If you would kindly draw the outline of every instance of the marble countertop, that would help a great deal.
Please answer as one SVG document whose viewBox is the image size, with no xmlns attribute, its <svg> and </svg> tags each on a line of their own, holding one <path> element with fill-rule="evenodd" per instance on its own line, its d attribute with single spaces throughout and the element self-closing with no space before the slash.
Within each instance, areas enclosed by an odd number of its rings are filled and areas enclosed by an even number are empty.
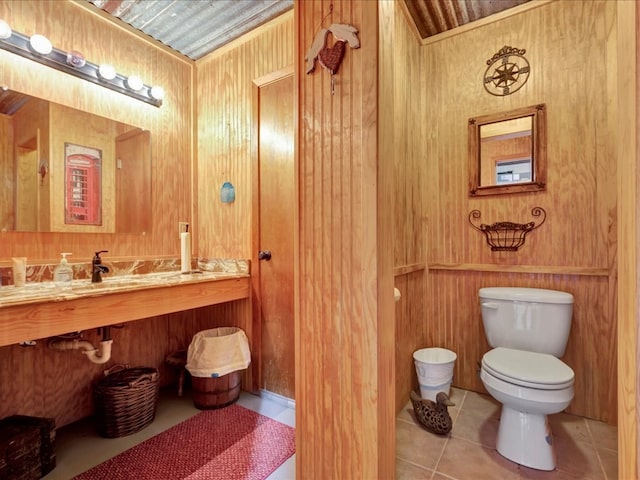
<svg viewBox="0 0 640 480">
<path fill-rule="evenodd" d="M 121 275 L 110 277 L 104 276 L 102 283 L 93 283 L 88 279 L 74 280 L 68 285 L 62 286 L 53 282 L 28 283 L 22 287 L 8 286 L 0 287 L 0 308 L 12 306 L 57 301 L 66 301 L 86 297 L 99 296 L 126 291 L 135 291 L 153 288 L 167 287 L 220 280 L 224 279 L 248 277 L 247 273 L 239 273 L 200 271 L 193 271 L 187 275 L 177 271 L 128 275 Z"/>
<path fill-rule="evenodd" d="M 103 262 L 110 268 L 110 273 L 103 274 L 101 283 L 92 283 L 90 277 L 90 264 L 72 264 L 75 279 L 67 284 L 58 284 L 51 281 L 54 265 L 30 265 L 27 272 L 27 283 L 21 287 L 10 285 L 0 286 L 0 309 L 14 306 L 74 300 L 81 298 L 102 296 L 117 293 L 202 283 L 228 279 L 249 277 L 249 264 L 248 260 L 224 259 L 199 259 L 194 262 L 196 268 L 184 274 L 179 271 L 179 263 L 174 259 L 164 259 L 152 262 L 139 260 L 111 262 Z"/>
</svg>

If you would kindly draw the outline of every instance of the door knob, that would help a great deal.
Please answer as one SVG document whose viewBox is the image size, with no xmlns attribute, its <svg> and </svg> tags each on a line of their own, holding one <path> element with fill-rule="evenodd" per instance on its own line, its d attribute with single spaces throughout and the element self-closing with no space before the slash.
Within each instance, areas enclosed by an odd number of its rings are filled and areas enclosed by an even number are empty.
<svg viewBox="0 0 640 480">
<path fill-rule="evenodd" d="M 272 255 L 270 251 L 268 250 L 260 250 L 258 254 L 258 259 L 260 260 L 264 260 L 268 261 L 271 260 Z"/>
</svg>

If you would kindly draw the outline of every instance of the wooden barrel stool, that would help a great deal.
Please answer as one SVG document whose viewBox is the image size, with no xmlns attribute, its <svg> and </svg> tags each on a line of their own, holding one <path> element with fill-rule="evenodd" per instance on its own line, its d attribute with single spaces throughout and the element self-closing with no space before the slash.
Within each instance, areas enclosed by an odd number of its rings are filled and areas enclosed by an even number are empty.
<svg viewBox="0 0 640 480">
<path fill-rule="evenodd" d="M 173 353 L 166 357 L 165 361 L 167 364 L 177 368 L 179 373 L 178 382 L 178 396 L 181 397 L 183 396 L 183 392 L 184 380 L 185 376 L 187 355 L 187 350 L 180 350 Z"/>
</svg>

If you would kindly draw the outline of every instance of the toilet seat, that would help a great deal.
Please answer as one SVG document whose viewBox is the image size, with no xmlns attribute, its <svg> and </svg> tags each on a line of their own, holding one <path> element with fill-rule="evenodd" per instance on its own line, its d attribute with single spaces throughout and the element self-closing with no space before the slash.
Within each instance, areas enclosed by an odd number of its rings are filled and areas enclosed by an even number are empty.
<svg viewBox="0 0 640 480">
<path fill-rule="evenodd" d="M 544 390 L 560 390 L 571 386 L 574 382 L 574 373 L 572 369 L 557 358 L 551 355 L 499 347 L 486 353 L 482 360 L 482 366 L 490 375 L 515 385 Z"/>
</svg>

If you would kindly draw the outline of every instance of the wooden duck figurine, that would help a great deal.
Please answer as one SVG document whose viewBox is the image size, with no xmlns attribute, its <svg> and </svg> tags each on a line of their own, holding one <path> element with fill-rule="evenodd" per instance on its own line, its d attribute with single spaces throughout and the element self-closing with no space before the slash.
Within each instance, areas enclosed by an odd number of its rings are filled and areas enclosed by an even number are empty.
<svg viewBox="0 0 640 480">
<path fill-rule="evenodd" d="M 446 393 L 440 391 L 436 396 L 436 402 L 426 399 L 422 399 L 412 390 L 410 396 L 416 417 L 421 424 L 427 428 L 430 432 L 441 435 L 449 433 L 452 429 L 453 422 L 446 407 L 456 405 L 450 401 Z"/>
</svg>

